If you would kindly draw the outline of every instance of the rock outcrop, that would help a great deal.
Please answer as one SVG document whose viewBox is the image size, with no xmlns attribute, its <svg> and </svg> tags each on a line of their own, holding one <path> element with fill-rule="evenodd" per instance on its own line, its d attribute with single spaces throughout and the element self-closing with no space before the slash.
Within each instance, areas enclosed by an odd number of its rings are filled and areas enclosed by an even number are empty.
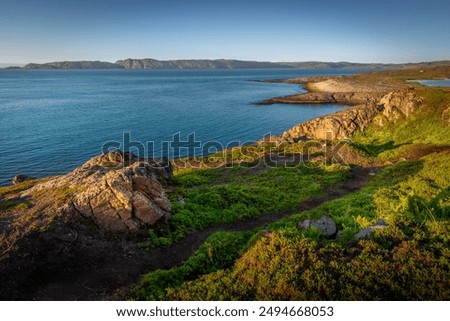
<svg viewBox="0 0 450 321">
<path fill-rule="evenodd" d="M 148 230 L 148 226 L 156 222 L 170 218 L 171 204 L 166 196 L 162 183 L 173 175 L 168 161 L 156 161 L 138 158 L 132 154 L 116 151 L 95 157 L 70 173 L 44 181 L 34 181 L 35 185 L 24 191 L 14 192 L 1 201 L 19 204 L 10 215 L 3 215 L 0 219 L 1 232 L 0 237 L 0 300 L 30 299 L 25 293 L 35 291 L 36 284 L 52 275 L 69 279 L 83 270 L 88 278 L 90 269 L 96 269 L 107 260 L 113 263 L 116 258 L 125 257 L 139 250 L 131 240 L 143 240 Z M 42 291 L 54 290 L 50 281 Z"/>
<path fill-rule="evenodd" d="M 339 92 L 335 93 L 321 92 L 310 92 L 307 93 L 282 97 L 277 97 L 266 100 L 261 101 L 256 103 L 258 105 L 267 105 L 279 103 L 290 104 L 343 104 L 348 105 L 361 104 L 376 100 L 382 97 L 384 95 L 381 93 L 357 92 Z"/>
<path fill-rule="evenodd" d="M 374 122 L 383 127 L 388 122 L 395 121 L 402 117 L 407 117 L 419 107 L 423 101 L 412 92 L 404 91 L 395 91 L 384 96 L 377 102 L 371 102 L 339 111 L 333 114 L 323 116 L 298 124 L 282 134 L 283 141 L 297 141 L 303 139 L 346 139 L 356 132 L 365 130 L 370 123 Z"/>
<path fill-rule="evenodd" d="M 47 182 L 38 185 L 27 191 L 27 195 L 34 195 L 40 190 L 57 190 L 63 188 L 72 190 L 70 204 L 75 212 L 93 221 L 100 229 L 110 232 L 138 232 L 162 219 L 165 220 L 170 218 L 171 205 L 159 180 L 170 178 L 172 174 L 169 162 L 157 162 L 140 160 L 132 154 L 116 151 L 95 157 L 72 172 Z"/>
<path fill-rule="evenodd" d="M 371 123 L 372 119 L 382 111 L 383 107 L 382 105 L 372 104 L 367 105 L 360 105 L 336 112 L 336 113 L 315 118 L 311 120 L 298 124 L 282 134 L 282 138 L 286 141 L 297 141 L 303 139 L 322 139 L 326 140 L 339 139 L 346 139 L 357 131 L 362 131 Z"/>
<path fill-rule="evenodd" d="M 381 115 L 375 121 L 378 125 L 383 126 L 389 122 L 396 121 L 401 118 L 405 118 L 410 116 L 420 105 L 422 103 L 422 99 L 417 97 L 414 92 L 396 91 L 398 92 L 393 92 L 386 95 L 379 102 L 383 107 Z"/>
</svg>

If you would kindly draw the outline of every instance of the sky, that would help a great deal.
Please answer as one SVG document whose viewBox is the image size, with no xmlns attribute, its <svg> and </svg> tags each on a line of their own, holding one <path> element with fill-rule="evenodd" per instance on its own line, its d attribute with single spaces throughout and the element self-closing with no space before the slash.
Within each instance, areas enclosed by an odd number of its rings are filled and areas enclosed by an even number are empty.
<svg viewBox="0 0 450 321">
<path fill-rule="evenodd" d="M 31 62 L 40 63 L 67 60 L 99 60 L 113 62 L 120 59 L 132 58 L 179 59 L 231 59 L 269 61 L 335 61 L 395 63 L 429 61 L 450 59 L 450 0 L 327 0 L 261 0 L 255 1 L 237 0 L 146 0 L 0 0 L 0 63 L 24 64 Z"/>
</svg>

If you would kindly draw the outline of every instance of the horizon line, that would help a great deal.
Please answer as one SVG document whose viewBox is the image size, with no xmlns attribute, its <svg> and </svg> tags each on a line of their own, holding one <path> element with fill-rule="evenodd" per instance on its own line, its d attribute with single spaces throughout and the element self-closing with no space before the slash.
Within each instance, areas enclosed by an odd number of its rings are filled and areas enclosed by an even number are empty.
<svg viewBox="0 0 450 321">
<path fill-rule="evenodd" d="M 420 61 L 394 62 L 355 62 L 343 60 L 338 61 L 310 60 L 286 61 L 255 60 L 251 60 L 231 58 L 187 58 L 165 59 L 161 59 L 148 57 L 142 58 L 134 58 L 128 57 L 112 61 L 96 59 L 89 59 L 67 60 L 62 59 L 60 60 L 55 60 L 44 62 L 23 62 L 19 63 L 7 62 L 0 62 L 0 67 L 21 67 L 25 66 L 29 64 L 48 64 L 62 62 L 104 62 L 114 64 L 120 61 L 129 60 L 127 59 L 136 60 L 145 60 L 147 59 L 159 61 L 200 61 L 204 60 L 211 61 L 218 61 L 222 60 L 227 61 L 258 62 L 265 63 L 275 63 L 273 64 L 282 63 L 342 63 L 359 64 L 363 65 L 368 64 L 395 65 L 418 64 L 430 63 L 437 62 L 449 62 L 450 58 L 446 59 L 445 58 L 436 60 Z"/>
</svg>

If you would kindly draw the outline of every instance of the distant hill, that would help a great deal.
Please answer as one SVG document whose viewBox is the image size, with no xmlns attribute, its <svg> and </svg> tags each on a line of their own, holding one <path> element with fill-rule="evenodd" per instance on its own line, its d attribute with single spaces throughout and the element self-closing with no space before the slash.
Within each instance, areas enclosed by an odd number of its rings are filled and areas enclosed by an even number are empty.
<svg viewBox="0 0 450 321">
<path fill-rule="evenodd" d="M 115 63 L 127 69 L 228 69 L 251 68 L 286 68 L 290 67 L 282 64 L 283 63 L 264 62 L 250 61 L 228 60 L 224 59 L 214 60 L 168 60 L 164 61 L 152 59 L 127 59 L 118 61 Z"/>
<path fill-rule="evenodd" d="M 31 63 L 24 66 L 23 69 L 239 69 L 272 68 L 322 69 L 325 68 L 361 68 L 384 69 L 399 69 L 412 68 L 441 65 L 449 65 L 450 61 L 441 61 L 417 63 L 395 64 L 371 63 L 333 62 L 306 61 L 308 62 L 272 62 L 248 61 L 221 59 L 213 60 L 204 59 L 192 60 L 158 60 L 149 58 L 141 59 L 133 59 L 129 58 L 124 60 L 119 60 L 114 63 L 101 61 L 71 61 L 53 62 L 41 64 Z"/>
<path fill-rule="evenodd" d="M 28 64 L 23 67 L 25 69 L 121 69 L 125 68 L 120 65 L 108 62 L 98 61 L 63 61 L 61 62 L 53 62 L 41 64 L 32 63 Z"/>
</svg>

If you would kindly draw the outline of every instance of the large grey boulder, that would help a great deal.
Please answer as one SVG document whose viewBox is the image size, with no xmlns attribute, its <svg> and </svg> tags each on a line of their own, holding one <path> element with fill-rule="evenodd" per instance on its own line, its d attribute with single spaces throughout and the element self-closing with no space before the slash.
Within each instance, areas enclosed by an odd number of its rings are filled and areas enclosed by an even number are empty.
<svg viewBox="0 0 450 321">
<path fill-rule="evenodd" d="M 309 229 L 309 228 L 313 227 L 317 228 L 320 232 L 324 234 L 328 237 L 330 237 L 336 234 L 336 225 L 334 221 L 331 217 L 324 215 L 320 218 L 321 219 L 315 220 L 307 219 L 299 224 L 299 228 L 303 230 Z"/>
</svg>

